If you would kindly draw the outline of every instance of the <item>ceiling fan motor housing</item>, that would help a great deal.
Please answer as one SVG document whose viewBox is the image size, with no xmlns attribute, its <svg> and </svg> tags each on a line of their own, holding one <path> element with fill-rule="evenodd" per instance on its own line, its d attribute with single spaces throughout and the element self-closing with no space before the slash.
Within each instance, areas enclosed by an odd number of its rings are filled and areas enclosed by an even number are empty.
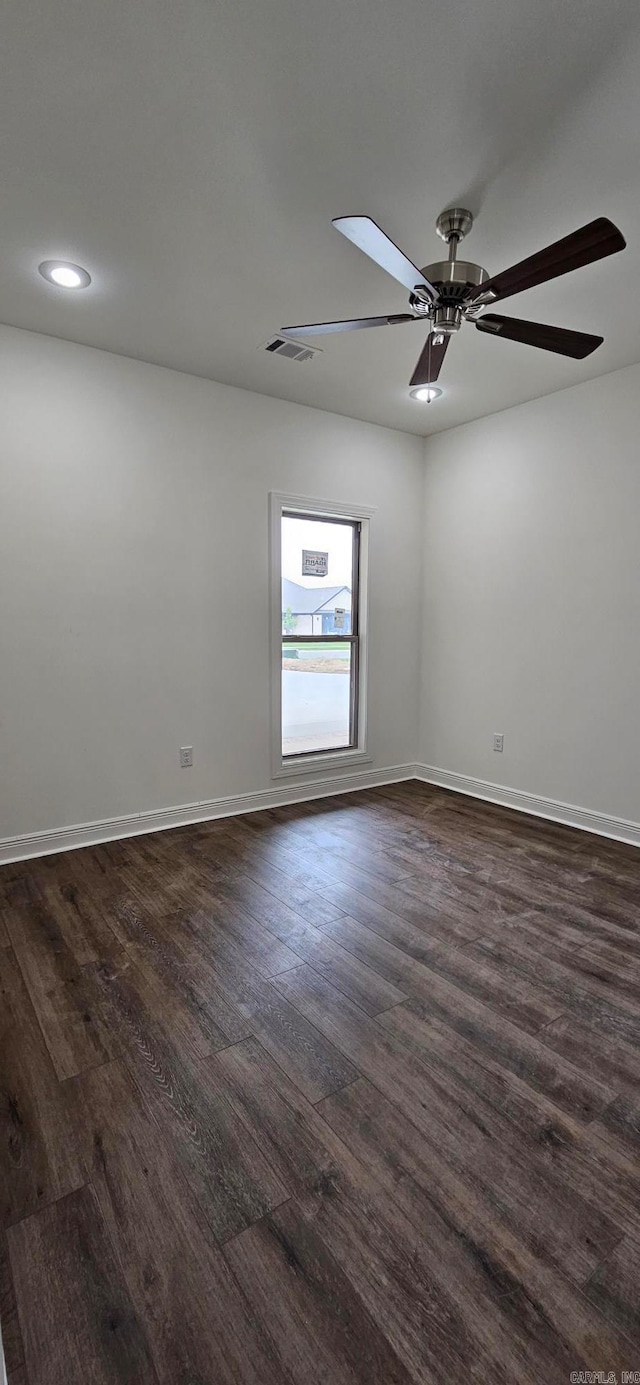
<svg viewBox="0 0 640 1385">
<path fill-rule="evenodd" d="M 433 286 L 438 296 L 437 304 L 432 310 L 433 330 L 448 336 L 459 330 L 470 290 L 478 288 L 489 279 L 488 272 L 479 265 L 456 259 L 458 245 L 473 227 L 473 216 L 466 208 L 455 207 L 447 210 L 438 217 L 436 224 L 437 233 L 449 246 L 449 260 L 433 263 L 423 268 L 421 272 L 427 282 Z"/>
<path fill-rule="evenodd" d="M 462 312 L 470 289 L 479 287 L 489 279 L 489 274 L 484 268 L 473 263 L 454 259 L 446 261 L 432 263 L 420 270 L 427 281 L 436 289 L 438 296 L 438 304 L 433 311 L 434 329 L 450 334 L 458 330 L 462 320 Z"/>
</svg>

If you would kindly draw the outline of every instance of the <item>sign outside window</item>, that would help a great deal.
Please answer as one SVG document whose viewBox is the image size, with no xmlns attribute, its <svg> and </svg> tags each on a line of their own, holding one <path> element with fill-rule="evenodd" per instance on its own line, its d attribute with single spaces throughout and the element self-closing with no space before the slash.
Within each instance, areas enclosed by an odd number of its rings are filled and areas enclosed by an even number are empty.
<svg viewBox="0 0 640 1385">
<path fill-rule="evenodd" d="M 302 576 L 326 577 L 328 573 L 328 552 L 302 549 Z"/>
</svg>

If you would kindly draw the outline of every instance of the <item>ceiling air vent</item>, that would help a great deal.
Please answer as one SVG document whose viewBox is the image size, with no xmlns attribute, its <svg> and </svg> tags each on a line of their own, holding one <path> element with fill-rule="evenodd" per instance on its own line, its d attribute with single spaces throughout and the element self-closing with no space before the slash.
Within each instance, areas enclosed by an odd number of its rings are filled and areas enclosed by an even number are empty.
<svg viewBox="0 0 640 1385">
<path fill-rule="evenodd" d="M 319 352 L 319 348 L 312 348 L 281 336 L 275 336 L 263 345 L 263 349 L 272 354 L 276 354 L 298 362 L 310 361 Z"/>
</svg>

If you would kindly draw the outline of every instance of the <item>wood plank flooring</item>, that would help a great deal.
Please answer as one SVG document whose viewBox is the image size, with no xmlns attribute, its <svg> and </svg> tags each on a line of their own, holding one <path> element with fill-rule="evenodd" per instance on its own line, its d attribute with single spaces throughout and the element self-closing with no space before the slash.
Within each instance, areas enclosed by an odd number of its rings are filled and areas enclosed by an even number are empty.
<svg viewBox="0 0 640 1385">
<path fill-rule="evenodd" d="M 19 1385 L 357 1385 L 559 1384 L 576 1372 L 640 1371 L 640 853 L 628 847 L 419 784 L 408 783 L 117 842 L 6 867 L 0 871 L 0 1306 L 9 1380 Z"/>
</svg>

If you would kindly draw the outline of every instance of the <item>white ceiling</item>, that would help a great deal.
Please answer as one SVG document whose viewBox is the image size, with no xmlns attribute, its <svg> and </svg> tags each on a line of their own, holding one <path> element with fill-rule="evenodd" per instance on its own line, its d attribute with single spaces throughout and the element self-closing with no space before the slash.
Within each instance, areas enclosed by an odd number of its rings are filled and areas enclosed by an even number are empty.
<svg viewBox="0 0 640 1385">
<path fill-rule="evenodd" d="M 17 0 L 4 11 L 0 73 L 1 208 L 0 320 L 272 395 L 419 433 L 435 431 L 638 361 L 640 300 L 640 10 L 634 0 L 331 0 Z M 467 204 L 478 218 L 464 253 L 494 273 L 601 214 L 613 218 L 629 241 L 625 253 L 507 302 L 505 312 L 606 335 L 604 347 L 582 364 L 481 335 L 467 324 L 451 344 L 440 382 L 446 395 L 430 407 L 409 400 L 407 385 L 426 333 L 420 324 L 323 338 L 316 360 L 301 366 L 256 349 L 285 323 L 406 311 L 406 293 L 331 227 L 331 217 L 356 213 L 372 215 L 419 266 L 443 255 L 433 222 L 443 207 Z M 74 294 L 49 287 L 36 273 L 40 261 L 54 256 L 80 262 L 94 275 L 91 289 Z"/>
</svg>

